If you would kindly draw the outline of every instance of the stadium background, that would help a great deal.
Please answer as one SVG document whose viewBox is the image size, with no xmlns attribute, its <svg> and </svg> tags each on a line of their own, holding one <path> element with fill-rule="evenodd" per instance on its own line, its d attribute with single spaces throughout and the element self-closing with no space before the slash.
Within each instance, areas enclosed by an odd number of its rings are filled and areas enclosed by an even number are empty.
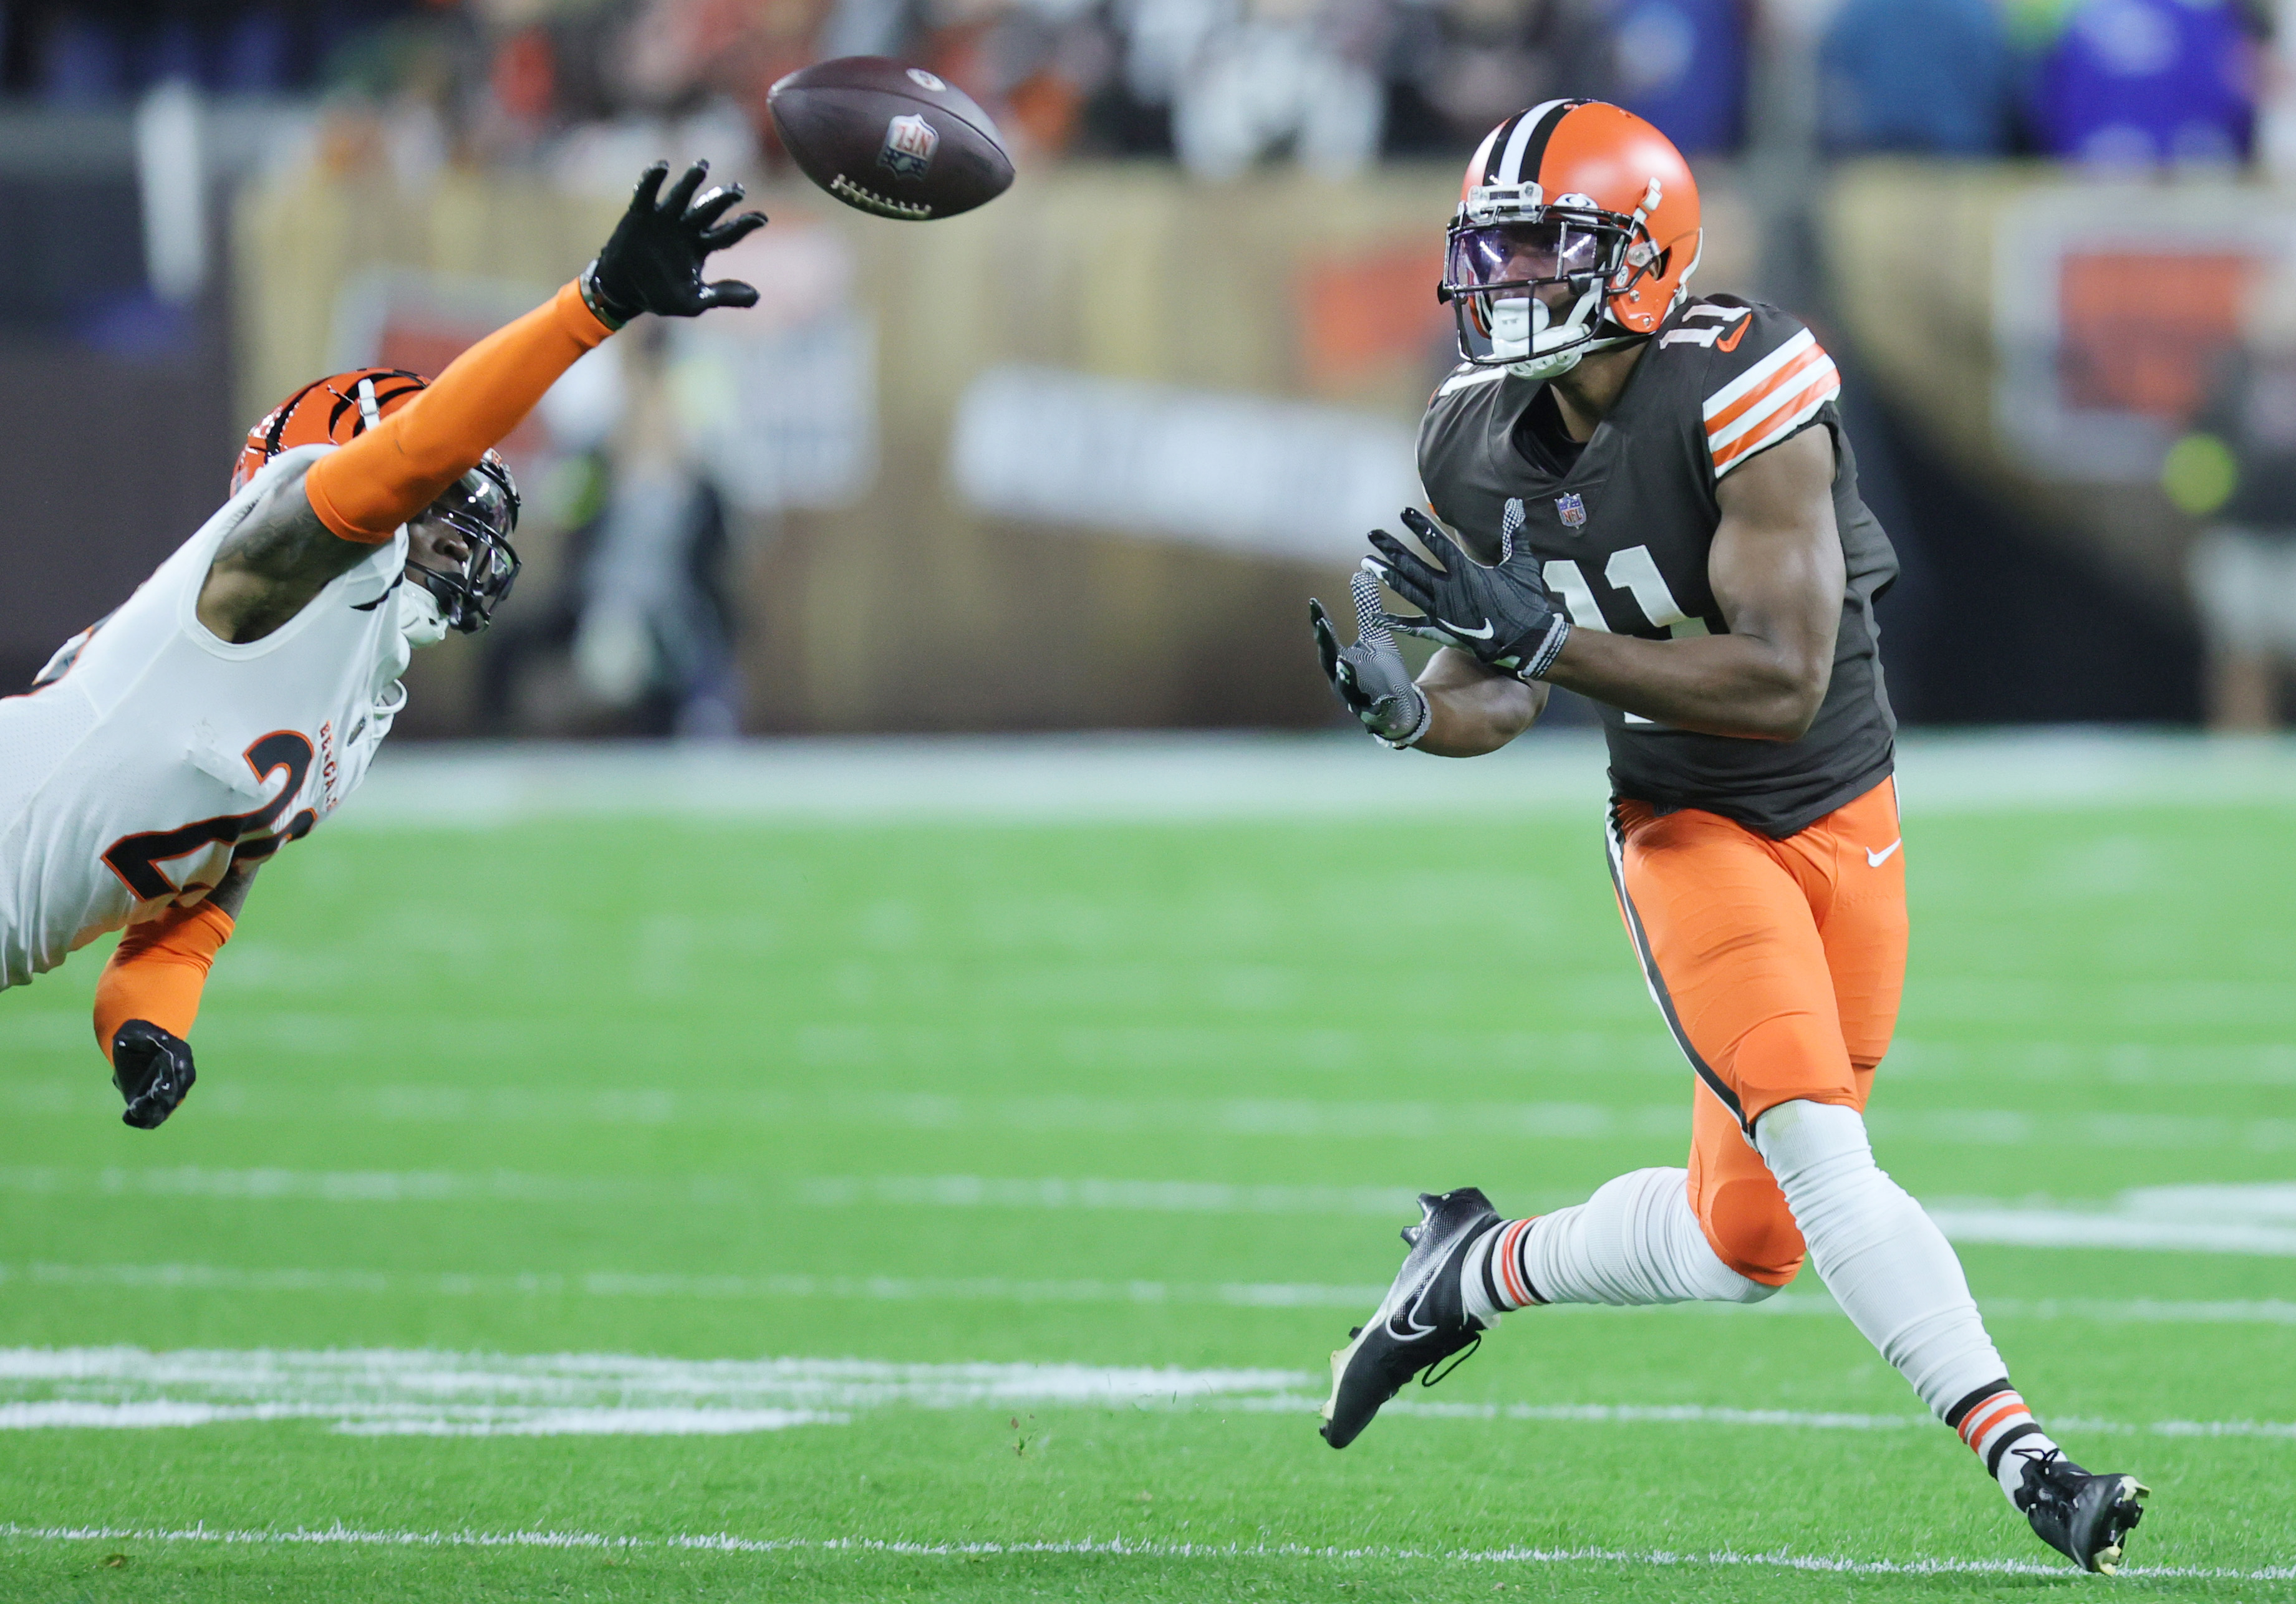
<svg viewBox="0 0 2296 1604">
<path fill-rule="evenodd" d="M 0 252 L 1 674 L 19 681 L 206 512 L 235 434 L 320 365 L 382 359 L 429 366 L 578 267 L 643 159 L 709 152 L 778 217 L 749 263 L 770 294 L 758 314 L 674 333 L 656 413 L 726 508 L 724 548 L 599 527 L 627 384 L 599 381 L 519 438 L 531 561 L 517 627 L 425 659 L 406 732 L 446 735 L 1318 725 L 1334 716 L 1284 618 L 1408 487 L 1407 433 L 1449 348 L 1431 289 L 1458 163 L 1506 108 L 1554 93 L 1611 94 L 1652 116 L 1694 157 L 1710 222 L 1699 285 L 1769 297 L 1812 322 L 1844 366 L 1866 481 L 1906 562 L 1887 624 L 1892 686 L 1912 723 L 2276 721 L 2296 603 L 2211 617 L 2192 553 L 2218 523 L 2256 524 L 2226 481 L 2284 473 L 2283 258 L 2295 205 L 2276 178 L 2296 149 L 2270 8 L 2179 0 L 564 0 L 103 4 L 17 0 L 0 11 L 0 184 L 11 224 Z M 762 114 L 766 87 L 824 49 L 923 60 L 976 94 L 1009 133 L 1023 178 L 998 206 L 936 229 L 891 229 L 793 183 Z M 638 632 L 627 618 L 627 561 L 658 595 Z"/>
<path fill-rule="evenodd" d="M 246 425 L 311 374 L 362 361 L 435 367 L 581 266 L 647 160 L 708 154 L 775 217 L 734 268 L 766 291 L 758 311 L 625 336 L 576 372 L 513 442 L 529 568 L 496 631 L 420 659 L 410 708 L 365 795 L 270 868 L 209 991 L 198 1093 L 156 1139 L 122 1131 L 85 1025 L 98 953 L 1 1002 L 0 1592 L 14 1597 L 875 1596 L 879 1593 L 1446 1597 L 1534 1584 L 1562 1596 L 1755 1598 L 2025 1588 L 2032 1541 L 1807 1278 L 1766 1313 L 1555 1313 L 1341 1457 L 1311 1438 L 1320 1355 L 1386 1278 L 1413 1188 L 1474 1180 L 1526 1209 L 1681 1153 L 1688 1087 L 1617 935 L 1595 837 L 1602 761 L 1580 708 L 1508 754 L 1460 766 L 1372 751 L 1332 708 L 1305 637 L 1304 598 L 1340 589 L 1364 531 L 1412 498 L 1410 432 L 1450 346 L 1431 289 L 1461 160 L 1491 122 L 1548 94 L 1600 94 L 1644 111 L 1692 154 L 1710 228 L 1697 286 L 1778 299 L 1840 360 L 1866 487 L 1906 562 L 1881 618 L 1901 715 L 1916 942 L 1904 1027 L 1874 1108 L 1882 1158 L 1948 1224 L 2027 1393 L 2164 1490 L 2136 1551 L 2144 1591 L 2253 1599 L 2291 1588 L 2296 1428 L 2296 998 L 2287 914 L 2296 757 L 2281 741 L 2296 626 L 2296 6 L 2171 0 L 0 0 L 0 686 L 16 686 L 213 511 Z M 1014 145 L 1020 180 L 980 214 L 921 227 L 853 215 L 793 177 L 762 119 L 766 87 L 807 60 L 864 51 L 920 61 L 979 97 Z"/>
</svg>

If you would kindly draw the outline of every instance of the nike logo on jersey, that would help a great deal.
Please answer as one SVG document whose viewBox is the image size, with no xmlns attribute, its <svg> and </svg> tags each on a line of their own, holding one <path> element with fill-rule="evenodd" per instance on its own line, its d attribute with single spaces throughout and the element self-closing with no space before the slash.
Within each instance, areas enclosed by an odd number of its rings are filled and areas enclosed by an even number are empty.
<svg viewBox="0 0 2296 1604">
<path fill-rule="evenodd" d="M 1877 853 L 1868 848 L 1866 855 L 1869 866 L 1877 869 L 1897 852 L 1902 844 L 1902 837 Z"/>
<path fill-rule="evenodd" d="M 1748 318 L 1728 335 L 1716 342 L 1716 348 L 1726 353 L 1734 351 L 1751 323 L 1751 319 Z"/>
</svg>

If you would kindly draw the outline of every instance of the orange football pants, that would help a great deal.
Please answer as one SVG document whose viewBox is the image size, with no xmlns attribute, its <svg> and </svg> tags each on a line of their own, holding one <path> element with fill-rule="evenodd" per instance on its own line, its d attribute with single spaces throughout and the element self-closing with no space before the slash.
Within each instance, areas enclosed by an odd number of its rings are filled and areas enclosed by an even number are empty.
<svg viewBox="0 0 2296 1604">
<path fill-rule="evenodd" d="M 1894 781 L 1887 781 L 1783 841 L 1714 814 L 1690 808 L 1662 814 L 1647 803 L 1620 798 L 1612 805 L 1609 855 L 1622 914 L 1653 997 L 1696 1075 L 1688 1187 L 1693 1209 L 1716 1254 L 1736 1273 L 1767 1285 L 1783 1286 L 1799 1271 L 1806 1249 L 1781 1191 L 1750 1139 L 1755 1119 L 1775 1104 L 1799 1099 L 1863 1109 L 1899 1011 L 1907 940 L 1903 863 Z"/>
</svg>

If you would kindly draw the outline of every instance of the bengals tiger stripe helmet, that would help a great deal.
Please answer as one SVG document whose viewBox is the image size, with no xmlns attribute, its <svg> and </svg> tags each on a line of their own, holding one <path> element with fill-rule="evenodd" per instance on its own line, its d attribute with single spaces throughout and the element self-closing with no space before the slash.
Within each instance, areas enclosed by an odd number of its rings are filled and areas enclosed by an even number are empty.
<svg viewBox="0 0 2296 1604">
<path fill-rule="evenodd" d="M 1438 298 L 1454 307 L 1461 356 L 1472 365 L 1505 367 L 1532 379 L 1565 372 L 1587 353 L 1647 338 L 1668 315 L 1698 262 L 1702 238 L 1697 186 L 1679 150 L 1652 124 L 1616 105 L 1585 100 L 1555 100 L 1530 108 L 1502 123 L 1485 138 L 1466 168 L 1459 206 L 1448 232 L 1445 271 Z"/>
<path fill-rule="evenodd" d="M 406 570 L 437 599 L 441 617 L 448 626 L 466 634 L 486 628 L 495 607 L 507 595 L 521 565 L 512 542 L 521 501 L 507 465 L 497 451 L 490 450 L 422 514 L 455 528 L 470 552 L 459 572 L 409 562 Z M 233 470 L 230 489 L 235 496 L 269 460 L 284 451 L 308 445 L 345 445 L 428 389 L 429 378 L 409 371 L 370 367 L 329 375 L 300 388 L 251 428 Z"/>
</svg>

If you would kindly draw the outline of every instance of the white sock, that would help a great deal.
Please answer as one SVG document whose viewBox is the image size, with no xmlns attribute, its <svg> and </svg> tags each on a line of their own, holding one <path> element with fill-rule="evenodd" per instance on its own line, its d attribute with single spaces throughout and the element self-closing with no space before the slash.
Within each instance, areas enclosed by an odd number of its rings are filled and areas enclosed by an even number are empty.
<svg viewBox="0 0 2296 1604">
<path fill-rule="evenodd" d="M 1959 1428 L 1981 1428 L 1972 1446 L 2013 1498 L 2010 1468 L 2021 1481 L 2022 1457 L 2007 1452 L 2013 1428 L 2033 1423 L 2018 1399 L 2014 1415 L 1999 1414 L 2000 1405 L 1979 1411 L 1974 1403 L 2016 1396 L 2007 1389 L 2006 1367 L 1984 1329 L 1954 1249 L 1920 1206 L 1874 1163 L 1861 1117 L 1854 1109 L 1797 1100 L 1772 1108 L 1756 1121 L 1756 1146 L 1779 1183 L 1819 1276 L 1861 1332 L 1908 1381 L 1935 1414 Z M 2019 1448 L 2036 1448 L 2047 1441 L 2036 1428 L 2014 1442 Z"/>
<path fill-rule="evenodd" d="M 2021 1398 L 2005 1379 L 1982 1387 L 1956 1404 L 1946 1420 L 1992 1474 L 2013 1505 L 2022 1485 L 2026 1465 L 2031 1458 L 2056 1450 L 2058 1446 L 2040 1428 Z"/>
<path fill-rule="evenodd" d="M 1514 1301 L 1507 1287 L 1498 1280 L 1498 1262 L 1494 1262 L 1494 1251 L 1504 1237 L 1509 1240 L 1512 1260 L 1512 1240 L 1530 1223 L 1529 1220 L 1506 1221 L 1488 1230 L 1470 1245 L 1461 1266 L 1461 1290 L 1464 1310 L 1483 1330 L 1495 1330 L 1504 1313 L 1540 1300 L 1534 1296 Z"/>
<path fill-rule="evenodd" d="M 1691 1301 L 1758 1303 L 1777 1289 L 1738 1274 L 1715 1256 L 1689 1203 L 1686 1170 L 1653 1167 L 1606 1182 L 1587 1202 L 1529 1220 L 1510 1222 L 1488 1234 L 1463 1264 L 1463 1290 L 1469 1313 L 1480 1316 L 1479 1301 L 1502 1311 L 1536 1302 L 1640 1305 Z"/>
</svg>

